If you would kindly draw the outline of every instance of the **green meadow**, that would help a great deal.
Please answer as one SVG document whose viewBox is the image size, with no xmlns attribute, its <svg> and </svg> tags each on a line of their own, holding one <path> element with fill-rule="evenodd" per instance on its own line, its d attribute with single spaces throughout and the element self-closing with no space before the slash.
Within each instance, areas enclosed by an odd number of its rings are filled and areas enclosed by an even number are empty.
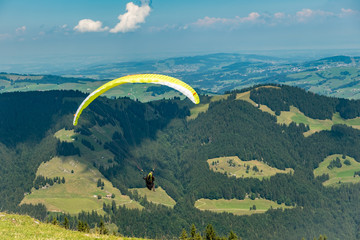
<svg viewBox="0 0 360 240">
<path fill-rule="evenodd" d="M 28 216 L 18 215 L 14 214 L 0 213 L 0 233 L 1 239 L 28 239 L 35 239 L 39 240 L 50 239 L 56 240 L 65 239 L 77 239 L 81 240 L 84 239 L 107 239 L 130 240 L 142 240 L 139 238 L 130 238 L 122 237 L 111 235 L 102 235 L 95 233 L 85 233 L 76 231 L 68 230 L 62 227 L 48 223 L 43 223 L 39 221 Z"/>
<path fill-rule="evenodd" d="M 289 208 L 293 208 L 289 206 L 285 206 L 285 204 L 278 204 L 272 201 L 264 199 L 259 199 L 257 198 L 253 200 L 248 198 L 241 200 L 233 199 L 229 200 L 223 199 L 215 200 L 205 199 L 201 198 L 195 202 L 195 207 L 201 210 L 206 210 L 219 213 L 224 212 L 232 213 L 236 215 L 251 215 L 257 213 L 263 213 L 272 208 L 283 208 L 281 209 Z"/>
<path fill-rule="evenodd" d="M 146 188 L 139 188 L 129 189 L 132 191 L 137 191 L 140 196 L 142 197 L 146 197 L 146 199 L 150 202 L 157 204 L 165 205 L 165 206 L 173 208 L 175 206 L 176 202 L 167 194 L 165 190 L 160 187 L 156 187 L 156 191 L 151 191 Z"/>
<path fill-rule="evenodd" d="M 67 130 L 64 129 L 60 130 L 53 135 L 61 141 L 66 142 L 73 142 L 75 139 L 76 135 L 74 131 L 75 130 Z"/>
<path fill-rule="evenodd" d="M 308 117 L 303 114 L 300 110 L 295 107 L 291 106 L 289 111 L 282 111 L 280 115 L 277 118 L 277 122 L 280 124 L 289 124 L 292 122 L 298 123 L 302 123 L 309 126 L 310 130 L 303 135 L 308 136 L 316 132 L 324 130 L 330 130 L 333 125 L 338 124 L 344 124 L 360 130 L 360 117 L 352 119 L 344 119 L 340 117 L 339 113 L 334 114 L 331 120 L 329 119 L 324 120 L 314 119 Z"/>
<path fill-rule="evenodd" d="M 101 174 L 95 167 L 83 162 L 77 157 L 55 157 L 47 162 L 40 165 L 37 172 L 37 176 L 41 175 L 48 178 L 61 177 L 65 177 L 65 184 L 60 184 L 56 183 L 52 186 L 45 188 L 41 188 L 37 190 L 33 188 L 30 194 L 25 196 L 25 197 L 20 204 L 29 203 L 35 204 L 38 203 L 43 203 L 50 212 L 64 212 L 72 214 L 76 214 L 82 211 L 90 211 L 95 210 L 100 213 L 104 213 L 102 209 L 103 203 L 109 204 L 114 200 L 117 205 L 124 205 L 129 208 L 143 208 L 139 203 L 132 200 L 127 195 L 122 195 L 120 191 L 112 186 L 112 184 L 106 179 Z M 97 187 L 97 182 L 99 178 L 104 184 L 104 188 Z M 115 198 L 110 197 L 114 194 Z M 100 195 L 102 199 L 98 199 Z"/>
<path fill-rule="evenodd" d="M 346 155 L 344 160 L 341 154 L 336 154 L 328 156 L 324 160 L 324 161 L 319 164 L 319 167 L 314 170 L 314 176 L 320 176 L 324 174 L 329 174 L 329 179 L 322 184 L 325 186 L 335 186 L 346 183 L 356 183 L 360 182 L 360 176 L 356 175 L 355 177 L 354 174 L 355 172 L 360 171 L 360 163 L 353 158 Z M 338 158 L 341 163 L 341 168 L 335 167 L 329 169 L 328 167 L 332 161 Z M 345 164 L 346 159 L 348 161 L 349 165 Z"/>
<path fill-rule="evenodd" d="M 113 160 L 115 156 L 109 151 L 104 149 L 103 145 L 98 142 L 104 143 L 105 142 L 111 141 L 111 137 L 115 131 L 114 128 L 109 125 L 105 125 L 101 127 L 96 125 L 91 128 L 92 135 L 90 136 L 81 135 L 74 132 L 74 130 L 69 130 L 61 129 L 53 135 L 61 141 L 66 142 L 73 142 L 75 146 L 79 148 L 82 156 L 86 161 L 89 164 L 95 163 L 100 164 L 104 166 L 107 166 L 115 164 Z M 95 148 L 91 152 L 81 141 L 85 140 L 91 144 Z"/>
<path fill-rule="evenodd" d="M 274 175 L 278 173 L 284 173 L 291 174 L 294 170 L 289 168 L 285 170 L 281 170 L 276 168 L 271 167 L 263 162 L 257 160 L 245 161 L 240 160 L 237 156 L 233 156 L 229 157 L 224 157 L 209 159 L 207 161 L 211 170 L 217 172 L 223 173 L 229 176 L 233 176 L 237 178 L 256 178 L 260 179 L 267 178 Z"/>
</svg>

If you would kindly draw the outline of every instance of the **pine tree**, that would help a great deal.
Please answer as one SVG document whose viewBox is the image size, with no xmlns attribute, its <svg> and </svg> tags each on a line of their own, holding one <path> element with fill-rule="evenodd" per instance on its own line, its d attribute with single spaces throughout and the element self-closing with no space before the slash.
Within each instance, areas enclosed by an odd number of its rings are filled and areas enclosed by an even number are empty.
<svg viewBox="0 0 360 240">
<path fill-rule="evenodd" d="M 57 225 L 58 223 L 57 219 L 54 217 L 53 218 L 53 219 L 51 223 L 54 225 Z"/>
<path fill-rule="evenodd" d="M 192 240 L 195 239 L 196 232 L 196 228 L 194 224 L 192 224 L 190 232 L 191 238 Z"/>
<path fill-rule="evenodd" d="M 206 228 L 206 236 L 205 234 L 206 240 L 216 240 L 216 234 L 214 229 L 212 225 L 210 224 L 208 224 Z"/>
<path fill-rule="evenodd" d="M 78 226 L 77 227 L 78 231 L 83 232 L 85 231 L 84 227 L 84 223 L 83 222 L 79 220 L 78 222 Z"/>
<path fill-rule="evenodd" d="M 65 182 L 65 178 L 63 176 L 62 181 L 63 185 Z"/>
<path fill-rule="evenodd" d="M 236 234 L 232 231 L 230 231 L 229 235 L 228 240 L 238 240 L 239 239 Z"/>
<path fill-rule="evenodd" d="M 188 239 L 186 230 L 184 229 L 183 228 L 180 238 L 182 240 L 187 240 Z"/>
<path fill-rule="evenodd" d="M 202 237 L 200 233 L 197 233 L 195 236 L 194 240 L 202 240 Z"/>
<path fill-rule="evenodd" d="M 108 230 L 106 228 L 104 223 L 102 219 L 101 218 L 99 226 L 100 230 L 100 234 L 107 234 L 108 232 Z"/>
<path fill-rule="evenodd" d="M 116 209 L 116 204 L 114 200 L 113 199 L 111 209 L 114 214 L 115 212 L 117 208 Z"/>
<path fill-rule="evenodd" d="M 85 232 L 89 233 L 90 229 L 90 228 L 87 222 L 85 222 L 84 227 L 84 232 Z"/>
<path fill-rule="evenodd" d="M 67 217 L 65 216 L 63 224 L 65 229 L 69 229 L 70 225 L 69 227 L 69 221 Z"/>
</svg>

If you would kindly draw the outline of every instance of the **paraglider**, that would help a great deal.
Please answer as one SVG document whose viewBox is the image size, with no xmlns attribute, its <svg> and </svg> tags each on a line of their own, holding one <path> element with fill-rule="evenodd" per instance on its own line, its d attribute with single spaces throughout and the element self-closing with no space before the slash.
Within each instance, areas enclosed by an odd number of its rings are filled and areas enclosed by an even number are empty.
<svg viewBox="0 0 360 240">
<path fill-rule="evenodd" d="M 182 93 L 187 97 L 194 103 L 197 104 L 200 102 L 199 97 L 195 90 L 191 87 L 185 83 L 178 79 L 169 76 L 157 74 L 139 74 L 135 75 L 130 75 L 115 79 L 101 86 L 97 89 L 88 95 L 88 97 L 81 103 L 76 112 L 73 121 L 73 125 L 76 126 L 79 118 L 83 110 L 94 100 L 103 93 L 107 91 L 116 86 L 127 83 L 150 83 L 163 85 L 168 86 L 172 88 L 177 90 Z"/>
<path fill-rule="evenodd" d="M 155 185 L 154 183 L 155 179 L 154 174 L 154 170 L 151 170 L 149 174 L 145 177 L 142 178 L 145 180 L 147 188 L 150 190 L 156 191 L 155 190 Z"/>
</svg>

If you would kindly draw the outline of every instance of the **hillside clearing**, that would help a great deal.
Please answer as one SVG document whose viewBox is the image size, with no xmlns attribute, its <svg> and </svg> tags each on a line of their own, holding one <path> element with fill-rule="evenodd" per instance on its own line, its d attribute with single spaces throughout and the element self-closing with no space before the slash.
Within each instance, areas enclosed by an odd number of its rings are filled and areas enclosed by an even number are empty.
<svg viewBox="0 0 360 240">
<path fill-rule="evenodd" d="M 319 167 L 314 170 L 314 174 L 316 177 L 325 174 L 329 174 L 329 180 L 323 182 L 323 186 L 337 186 L 341 184 L 348 183 L 356 183 L 360 182 L 360 176 L 354 173 L 360 171 L 360 163 L 353 158 L 346 155 L 344 160 L 341 154 L 335 154 L 329 156 L 324 159 L 324 161 L 319 164 Z M 337 160 L 335 159 L 339 159 L 341 166 L 340 168 L 336 167 L 329 169 L 328 167 L 332 161 Z M 349 165 L 345 164 L 346 159 Z"/>
<path fill-rule="evenodd" d="M 62 129 L 60 130 L 53 135 L 61 141 L 68 142 L 73 142 L 75 139 L 76 134 L 75 134 L 74 130 L 68 130 Z"/>
<path fill-rule="evenodd" d="M 214 200 L 206 199 L 201 198 L 195 202 L 195 207 L 201 210 L 207 210 L 218 213 L 225 212 L 231 213 L 237 215 L 251 215 L 257 213 L 264 213 L 268 210 L 272 208 L 283 208 L 281 209 L 289 208 L 293 208 L 290 206 L 285 206 L 285 204 L 278 204 L 275 202 L 269 200 L 257 198 L 254 200 L 247 198 L 243 200 L 233 199 L 229 200 L 223 199 Z M 254 205 L 255 207 L 257 209 L 254 209 Z"/>
<path fill-rule="evenodd" d="M 217 172 L 223 173 L 230 177 L 232 176 L 238 178 L 256 178 L 261 179 L 269 177 L 274 175 L 278 173 L 284 173 L 291 174 L 294 170 L 290 168 L 283 170 L 271 167 L 265 163 L 257 160 L 245 161 L 240 160 L 237 156 L 231 156 L 229 157 L 224 157 L 209 159 L 207 161 L 211 170 Z"/>
<path fill-rule="evenodd" d="M 79 148 L 82 154 L 82 158 L 86 160 L 89 164 L 94 164 L 92 163 L 100 164 L 104 166 L 111 166 L 117 163 L 113 162 L 114 156 L 110 151 L 104 149 L 103 144 L 105 142 L 111 141 L 111 137 L 115 131 L 113 128 L 108 125 L 100 126 L 96 125 L 90 129 L 92 133 L 90 136 L 81 135 L 77 133 L 72 130 L 68 130 L 62 129 L 56 132 L 54 136 L 63 142 L 73 142 L 75 146 Z M 90 152 L 88 147 L 84 145 L 83 141 L 88 142 L 93 148 Z"/>
<path fill-rule="evenodd" d="M 148 201 L 153 203 L 158 204 L 164 205 L 171 208 L 175 206 L 176 202 L 167 194 L 165 190 L 160 187 L 157 187 L 155 192 L 153 191 L 151 191 L 146 188 L 140 188 L 128 189 L 134 192 L 136 190 L 141 197 L 146 197 Z"/>
<path fill-rule="evenodd" d="M 100 172 L 95 168 L 80 161 L 80 158 L 74 157 L 56 157 L 47 162 L 41 164 L 37 172 L 37 176 L 41 175 L 49 178 L 60 177 L 64 177 L 66 181 L 64 184 L 55 184 L 49 187 L 41 188 L 37 190 L 33 188 L 31 194 L 28 195 L 22 200 L 21 204 L 28 203 L 36 204 L 37 203 L 43 203 L 50 212 L 64 212 L 72 214 L 76 214 L 82 211 L 90 211 L 95 210 L 100 213 L 104 213 L 102 209 L 103 203 L 110 204 L 114 200 L 117 205 L 125 205 L 129 208 L 136 208 L 141 209 L 143 208 L 139 203 L 132 200 L 127 195 L 122 195 L 120 191 L 112 186 L 110 182 L 102 176 Z M 97 186 L 97 182 L 99 178 L 104 184 L 104 190 Z M 111 194 L 115 194 L 115 198 L 111 198 Z M 101 199 L 97 198 L 101 195 Z"/>
</svg>

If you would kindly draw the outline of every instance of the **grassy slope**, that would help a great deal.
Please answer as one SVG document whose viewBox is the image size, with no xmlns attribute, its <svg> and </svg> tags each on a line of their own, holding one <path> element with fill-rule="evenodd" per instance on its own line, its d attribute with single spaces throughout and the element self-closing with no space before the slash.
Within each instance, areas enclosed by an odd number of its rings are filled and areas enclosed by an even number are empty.
<svg viewBox="0 0 360 240">
<path fill-rule="evenodd" d="M 87 211 L 96 210 L 100 213 L 103 213 L 102 207 L 104 202 L 107 203 L 111 203 L 113 199 L 119 205 L 125 205 L 130 208 L 143 208 L 140 204 L 130 199 L 128 196 L 122 195 L 118 189 L 114 188 L 110 182 L 102 176 L 98 170 L 89 164 L 83 162 L 80 158 L 71 156 L 73 157 L 56 157 L 46 163 L 42 163 L 37 172 L 37 175 L 42 175 L 46 177 L 52 178 L 57 176 L 61 177 L 65 177 L 65 184 L 56 184 L 46 189 L 32 190 L 32 193 L 26 196 L 21 203 L 43 203 L 49 211 L 57 212 L 58 211 L 74 214 L 81 212 L 82 210 Z M 97 182 L 100 178 L 105 184 L 103 191 L 97 187 Z M 106 195 L 114 193 L 115 199 L 107 198 Z M 102 199 L 98 200 L 97 195 L 101 195 Z M 70 172 L 74 169 L 74 173 Z"/>
<path fill-rule="evenodd" d="M 148 201 L 157 204 L 161 204 L 170 207 L 175 207 L 173 206 L 177 203 L 160 187 L 157 187 L 155 192 L 153 191 L 151 191 L 146 188 L 135 188 L 130 190 L 135 191 L 137 191 L 139 195 L 143 197 L 146 196 L 146 197 Z"/>
<path fill-rule="evenodd" d="M 216 172 L 226 173 L 230 176 L 234 176 L 237 178 L 247 178 L 251 177 L 261 179 L 272 176 L 278 173 L 290 173 L 294 170 L 291 169 L 281 170 L 271 167 L 264 163 L 257 160 L 248 161 L 244 161 L 240 160 L 236 155 L 231 157 L 224 157 L 209 159 L 207 161 L 209 165 L 210 169 Z M 259 171 L 257 172 L 252 169 L 255 165 Z M 236 165 L 232 167 L 229 163 L 231 161 Z M 246 171 L 248 165 L 249 167 L 248 174 Z"/>
<path fill-rule="evenodd" d="M 18 215 L 12 214 L 0 213 L 0 233 L 1 239 L 66 239 L 119 239 L 123 240 L 128 239 L 140 239 L 138 238 L 127 238 L 119 237 L 111 235 L 102 235 L 90 233 L 83 233 L 76 231 L 67 230 L 59 226 L 43 223 L 28 216 Z"/>
<path fill-rule="evenodd" d="M 60 130 L 53 135 L 61 141 L 68 142 L 73 142 L 75 139 L 76 135 L 74 131 L 75 130 L 67 130 L 64 129 Z"/>
<path fill-rule="evenodd" d="M 284 205 L 286 204 L 283 204 L 280 205 L 272 201 L 264 199 L 258 199 L 252 200 L 248 198 L 242 200 L 233 199 L 229 200 L 222 199 L 216 200 L 204 199 L 200 199 L 195 202 L 195 207 L 201 210 L 207 210 L 220 213 L 221 212 L 225 212 L 232 213 L 236 215 L 250 215 L 256 213 L 263 213 L 272 208 L 292 208 Z M 257 210 L 250 210 L 250 207 L 253 207 L 255 205 Z"/>
<path fill-rule="evenodd" d="M 314 175 L 316 176 L 320 176 L 324 174 L 329 174 L 329 180 L 326 181 L 322 184 L 325 186 L 334 186 L 345 183 L 356 183 L 360 182 L 360 177 L 358 176 L 354 177 L 354 172 L 356 171 L 360 171 L 360 163 L 355 161 L 352 157 L 346 156 L 346 159 L 342 159 L 342 155 L 338 154 L 334 154 L 329 156 L 324 159 L 324 161 L 319 164 L 319 167 L 314 170 Z M 331 170 L 327 168 L 331 161 L 337 159 L 335 158 L 339 158 L 341 162 L 342 166 L 341 168 L 336 168 L 336 167 L 332 169 Z M 352 164 L 348 166 L 344 164 L 344 162 L 347 158 L 350 162 Z"/>
</svg>

